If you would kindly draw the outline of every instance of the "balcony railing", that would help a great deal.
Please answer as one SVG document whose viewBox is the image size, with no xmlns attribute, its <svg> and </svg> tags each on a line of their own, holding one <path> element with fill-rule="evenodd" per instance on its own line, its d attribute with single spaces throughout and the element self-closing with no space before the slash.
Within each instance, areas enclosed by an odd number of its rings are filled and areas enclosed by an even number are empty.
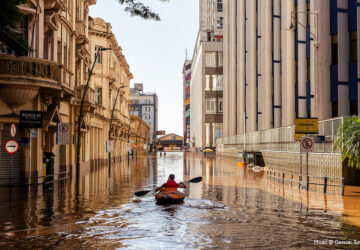
<svg viewBox="0 0 360 250">
<path fill-rule="evenodd" d="M 88 88 L 88 89 L 85 96 L 84 103 L 85 106 L 89 105 L 94 108 L 95 108 L 95 90 L 91 89 L 93 88 Z M 81 103 L 85 88 L 85 85 L 81 85 L 83 86 L 76 87 L 77 96 L 76 99 L 77 102 L 80 106 L 80 102 Z"/>
</svg>

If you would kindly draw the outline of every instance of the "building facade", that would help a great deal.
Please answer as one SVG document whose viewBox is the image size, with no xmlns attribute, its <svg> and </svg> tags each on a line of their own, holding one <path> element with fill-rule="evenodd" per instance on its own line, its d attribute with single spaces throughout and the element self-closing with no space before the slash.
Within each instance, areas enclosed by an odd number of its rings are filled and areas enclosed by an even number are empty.
<svg viewBox="0 0 360 250">
<path fill-rule="evenodd" d="M 84 100 L 83 119 L 81 126 L 80 152 L 81 172 L 93 163 L 97 164 L 106 158 L 105 153 L 105 145 L 109 129 L 110 113 L 110 101 L 120 85 L 129 85 L 129 80 L 132 76 L 108 25 L 103 22 L 88 21 L 89 6 L 95 4 L 96 0 L 59 1 L 51 0 L 30 1 L 18 7 L 24 16 L 24 20 L 18 24 L 18 32 L 29 46 L 23 50 L 27 51 L 27 56 L 18 56 L 11 43 L 12 35 L 2 33 L 0 45 L 0 177 L 0 185 L 36 184 L 43 181 L 43 167 L 46 160 L 45 155 L 53 158 L 53 167 L 54 179 L 65 177 L 75 172 L 76 158 L 78 118 L 80 105 L 89 73 L 89 69 L 93 64 L 96 45 L 111 47 L 112 51 L 104 51 L 101 55 L 104 61 L 109 62 L 114 59 L 117 63 L 117 70 L 107 65 L 95 65 L 94 74 Z M 124 88 L 125 94 L 120 98 L 116 109 L 111 136 L 112 140 L 117 139 L 115 157 L 125 154 L 120 144 L 128 130 L 122 128 L 124 123 L 128 124 L 128 114 L 129 90 Z M 35 115 L 42 118 L 42 123 L 35 126 L 30 124 L 19 126 L 21 111 L 39 112 Z M 96 93 L 96 86 L 100 85 L 105 87 L 107 92 L 103 97 L 104 102 L 100 106 L 97 102 L 100 97 Z M 57 136 L 60 129 L 59 124 L 66 124 L 61 127 L 63 132 L 67 132 L 66 141 L 60 144 Z M 14 140 L 11 145 L 17 147 L 17 151 L 9 154 L 5 148 L 9 140 Z M 95 43 L 89 44 L 89 32 L 90 26 L 94 29 L 91 40 Z M 123 77 L 114 77 L 111 71 Z M 101 39 L 96 33 L 103 33 Z M 15 126 L 16 133 L 10 128 Z"/>
<path fill-rule="evenodd" d="M 150 135 L 151 129 L 147 122 L 143 120 L 138 116 L 132 116 L 131 119 L 131 123 L 129 129 L 129 140 L 131 147 L 133 156 L 142 156 L 147 154 L 150 148 L 149 147 Z"/>
<path fill-rule="evenodd" d="M 191 71 L 191 61 L 187 59 L 184 63 L 183 69 L 182 74 L 183 72 L 183 135 L 184 140 L 183 143 L 184 145 L 189 146 L 190 138 L 190 91 Z"/>
<path fill-rule="evenodd" d="M 130 89 L 131 95 L 131 106 L 130 115 L 138 116 L 146 122 L 150 127 L 150 131 L 149 142 L 152 147 L 155 143 L 156 137 L 156 132 L 158 128 L 158 99 L 156 93 L 143 93 L 143 83 L 135 83 L 133 88 Z"/>
<path fill-rule="evenodd" d="M 360 102 L 358 96 L 359 53 L 358 30 L 359 19 L 358 2 L 354 0 L 275 0 L 271 1 L 263 0 L 228 0 L 224 5 L 224 136 L 232 136 L 245 133 L 293 125 L 296 118 L 318 118 L 322 120 L 352 115 L 358 115 Z"/>
<path fill-rule="evenodd" d="M 115 37 L 111 30 L 111 25 L 100 18 L 96 18 L 89 21 L 89 49 L 91 52 L 91 61 L 95 61 L 95 55 L 100 48 L 111 48 L 111 50 L 103 51 L 96 60 L 88 91 L 93 92 L 94 98 L 94 104 L 87 116 L 85 119 L 88 131 L 86 140 L 90 142 L 86 146 L 86 150 L 85 161 L 97 163 L 106 163 L 108 156 L 105 141 L 109 140 L 114 142 L 114 151 L 112 154 L 113 160 L 118 160 L 122 157 L 126 156 L 127 152 L 125 147 L 128 142 L 128 128 L 130 121 L 129 116 L 130 94 L 130 81 L 133 77 L 130 71 L 129 66 Z M 110 129 L 110 120 L 111 122 L 111 132 Z"/>
<path fill-rule="evenodd" d="M 190 143 L 193 150 L 197 150 L 203 147 L 215 147 L 216 139 L 222 137 L 222 111 L 223 83 L 222 34 L 222 1 L 208 0 L 204 1 L 200 0 L 200 27 L 195 47 L 191 65 L 190 100 Z"/>
</svg>

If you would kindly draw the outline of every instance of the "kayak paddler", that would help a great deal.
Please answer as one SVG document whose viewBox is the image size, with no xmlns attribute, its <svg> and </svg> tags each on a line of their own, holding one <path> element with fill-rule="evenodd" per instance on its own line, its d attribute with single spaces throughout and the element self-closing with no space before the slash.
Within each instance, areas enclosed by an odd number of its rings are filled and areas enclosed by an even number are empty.
<svg viewBox="0 0 360 250">
<path fill-rule="evenodd" d="M 170 174 L 166 183 L 165 183 L 161 186 L 155 189 L 157 190 L 154 191 L 158 191 L 162 188 L 176 188 L 174 189 L 181 188 L 186 188 L 186 185 L 182 182 L 178 183 L 177 184 L 175 180 L 175 176 L 174 174 Z"/>
</svg>

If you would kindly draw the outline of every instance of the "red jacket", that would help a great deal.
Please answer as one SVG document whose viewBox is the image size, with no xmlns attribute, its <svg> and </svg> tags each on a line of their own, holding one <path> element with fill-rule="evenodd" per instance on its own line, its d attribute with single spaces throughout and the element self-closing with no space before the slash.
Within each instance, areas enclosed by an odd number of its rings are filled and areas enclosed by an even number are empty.
<svg viewBox="0 0 360 250">
<path fill-rule="evenodd" d="M 177 188 L 178 186 L 178 185 L 175 181 L 171 180 L 168 180 L 165 186 L 165 188 Z"/>
</svg>

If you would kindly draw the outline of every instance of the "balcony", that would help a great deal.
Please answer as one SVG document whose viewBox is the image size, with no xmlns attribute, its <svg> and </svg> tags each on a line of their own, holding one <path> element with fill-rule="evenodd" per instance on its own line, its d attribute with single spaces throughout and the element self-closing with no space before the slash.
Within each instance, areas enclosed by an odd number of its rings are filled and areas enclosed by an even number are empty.
<svg viewBox="0 0 360 250">
<path fill-rule="evenodd" d="M 48 60 L 31 57 L 15 57 L 11 55 L 6 55 L 0 54 L 0 97 L 5 103 L 11 107 L 17 107 L 32 101 L 40 92 L 48 96 L 64 98 L 66 96 L 74 96 L 75 94 L 70 87 L 71 76 L 65 81 L 64 76 L 71 75 L 72 72 L 63 73 L 64 69 L 56 63 Z M 65 84 L 62 83 L 64 79 Z"/>
<path fill-rule="evenodd" d="M 83 106 L 83 112 L 92 112 L 96 109 L 95 94 L 95 90 L 89 87 L 86 92 L 86 93 Z M 80 107 L 81 103 L 85 88 L 85 85 L 81 85 L 83 86 L 76 87 L 76 92 L 77 94 L 75 100 L 76 105 Z"/>
</svg>

